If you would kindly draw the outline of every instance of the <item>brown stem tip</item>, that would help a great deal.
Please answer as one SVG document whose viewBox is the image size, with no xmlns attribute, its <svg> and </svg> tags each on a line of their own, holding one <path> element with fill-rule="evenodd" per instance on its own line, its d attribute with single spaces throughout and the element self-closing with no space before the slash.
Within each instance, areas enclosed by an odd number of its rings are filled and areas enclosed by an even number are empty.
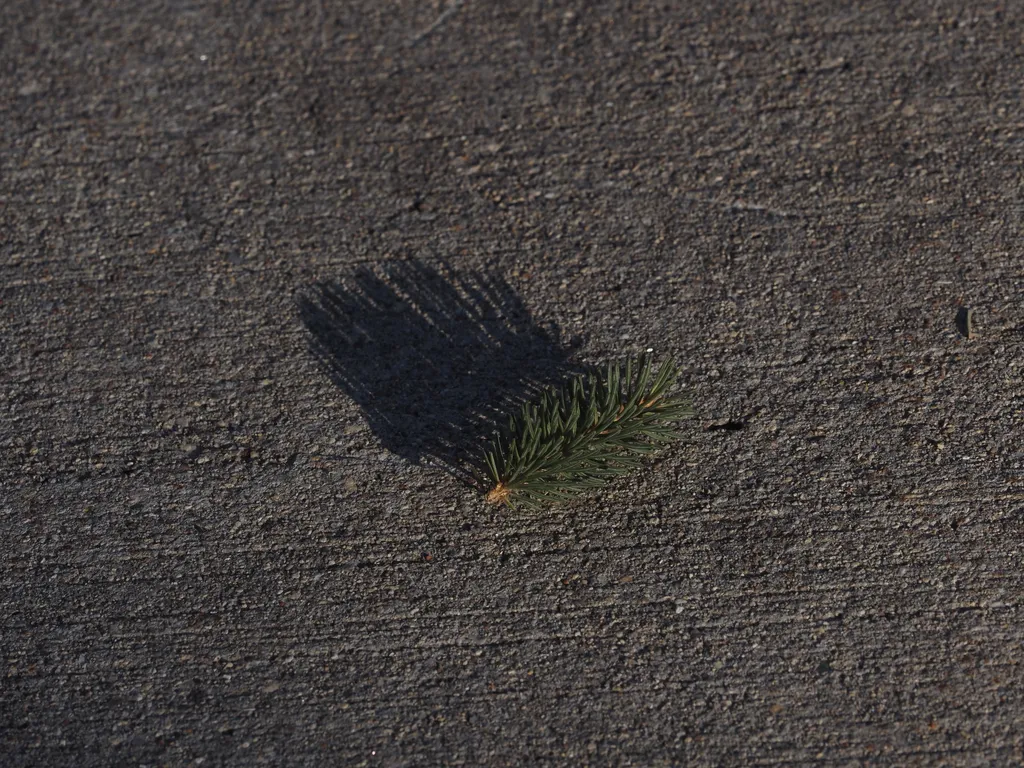
<svg viewBox="0 0 1024 768">
<path fill-rule="evenodd" d="M 489 491 L 486 497 L 486 502 L 494 504 L 500 504 L 507 501 L 510 495 L 510 489 L 500 482 L 490 491 Z"/>
</svg>

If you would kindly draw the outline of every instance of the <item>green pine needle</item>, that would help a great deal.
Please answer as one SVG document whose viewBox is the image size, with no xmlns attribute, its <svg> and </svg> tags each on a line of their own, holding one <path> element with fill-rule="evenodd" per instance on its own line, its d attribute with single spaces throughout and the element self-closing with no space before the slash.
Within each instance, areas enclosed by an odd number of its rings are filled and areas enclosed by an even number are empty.
<svg viewBox="0 0 1024 768">
<path fill-rule="evenodd" d="M 511 418 L 507 432 L 497 438 L 485 457 L 489 478 L 493 485 L 486 498 L 491 503 L 534 507 L 564 501 L 590 491 L 642 465 L 644 457 L 680 435 L 672 423 L 694 415 L 688 400 L 667 394 L 676 377 L 677 367 L 667 362 L 654 374 L 649 356 L 641 355 L 638 359 L 609 365 L 603 379 L 594 374 L 577 376 L 561 388 L 546 391 L 538 402 L 525 405 L 519 415 Z"/>
</svg>

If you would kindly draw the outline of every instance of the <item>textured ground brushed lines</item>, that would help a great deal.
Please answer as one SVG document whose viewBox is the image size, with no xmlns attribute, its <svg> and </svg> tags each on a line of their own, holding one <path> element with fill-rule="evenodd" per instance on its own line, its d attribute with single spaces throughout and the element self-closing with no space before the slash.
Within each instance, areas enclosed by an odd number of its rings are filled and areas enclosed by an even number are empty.
<svg viewBox="0 0 1024 768">
<path fill-rule="evenodd" d="M 999 8 L 771 5 L 761 9 L 468 2 L 410 48 L 443 10 L 371 4 L 194 9 L 170 18 L 157 3 L 117 9 L 10 5 L 0 78 L 14 99 L 3 120 L 14 147 L 0 161 L 8 235 L 0 246 L 4 370 L 1 481 L 14 491 L 2 518 L 8 682 L 2 748 L 13 764 L 230 762 L 384 762 L 634 764 L 1007 764 L 1020 760 L 1017 474 L 1020 420 L 1017 251 L 1020 238 L 1019 21 Z M 702 413 L 691 446 L 583 508 L 519 517 L 489 515 L 469 488 L 384 454 L 360 411 L 315 368 L 292 302 L 297 289 L 397 255 L 445 259 L 510 275 L 530 310 L 585 343 L 580 353 L 593 361 L 653 340 L 682 361 Z M 978 309 L 980 335 L 958 340 L 951 320 L 961 303 Z"/>
</svg>

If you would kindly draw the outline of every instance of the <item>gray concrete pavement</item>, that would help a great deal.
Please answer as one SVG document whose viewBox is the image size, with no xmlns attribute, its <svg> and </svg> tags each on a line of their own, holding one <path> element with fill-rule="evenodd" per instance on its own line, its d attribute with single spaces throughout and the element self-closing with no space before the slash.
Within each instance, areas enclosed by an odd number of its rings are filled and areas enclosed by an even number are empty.
<svg viewBox="0 0 1024 768">
<path fill-rule="evenodd" d="M 6 2 L 0 6 L 0 591 L 0 763 L 6 766 L 309 765 L 1008 765 L 1024 761 L 1021 529 L 1024 506 L 1024 105 L 1024 11 L 1018 3 L 916 3 L 392 2 Z M 593 500 L 541 512 L 495 510 L 459 475 L 501 404 L 570 369 L 650 347 L 677 360 L 698 411 L 684 443 Z M 974 310 L 972 339 L 954 321 L 962 307 Z"/>
</svg>

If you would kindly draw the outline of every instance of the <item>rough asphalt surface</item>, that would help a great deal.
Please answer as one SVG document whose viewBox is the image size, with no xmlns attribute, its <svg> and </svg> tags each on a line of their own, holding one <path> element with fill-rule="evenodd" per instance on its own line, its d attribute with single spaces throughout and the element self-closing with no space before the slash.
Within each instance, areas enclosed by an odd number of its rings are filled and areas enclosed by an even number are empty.
<svg viewBox="0 0 1024 768">
<path fill-rule="evenodd" d="M 509 2 L 5 0 L 0 7 L 0 643 L 0 762 L 3 766 L 358 765 L 1008 765 L 1024 761 L 1024 533 L 1024 10 L 1018 2 L 817 3 Z M 682 444 L 593 500 L 531 513 L 487 507 L 463 476 L 498 410 L 566 371 L 647 348 L 678 361 L 698 411 Z"/>
</svg>

